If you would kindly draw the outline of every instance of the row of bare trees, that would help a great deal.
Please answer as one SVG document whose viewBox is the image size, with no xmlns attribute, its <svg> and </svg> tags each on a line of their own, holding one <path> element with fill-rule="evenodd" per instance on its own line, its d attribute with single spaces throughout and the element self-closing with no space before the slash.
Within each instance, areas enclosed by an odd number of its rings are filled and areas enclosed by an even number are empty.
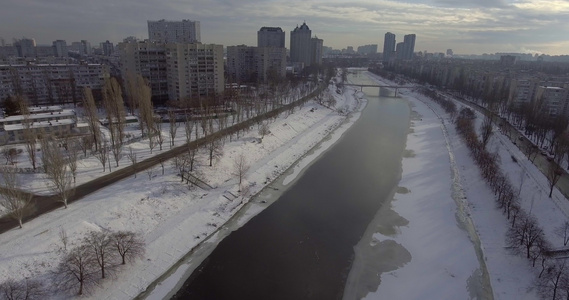
<svg viewBox="0 0 569 300">
<path fill-rule="evenodd" d="M 67 150 L 61 149 L 60 142 L 49 136 L 45 136 L 40 141 L 42 153 L 41 159 L 47 182 L 48 187 L 59 197 L 59 201 L 67 208 L 68 200 L 73 193 L 77 171 L 78 150 L 74 140 L 67 141 L 72 145 L 67 145 Z M 0 176 L 2 180 L 0 184 L 0 204 L 5 208 L 7 215 L 19 222 L 20 229 L 22 227 L 23 219 L 33 210 L 32 193 L 26 192 L 20 175 L 14 166 L 5 166 L 0 169 Z"/>
<path fill-rule="evenodd" d="M 64 292 L 70 292 L 79 295 L 83 295 L 106 278 L 116 278 L 120 266 L 144 256 L 145 250 L 145 244 L 141 234 L 130 231 L 90 231 L 75 247 L 68 249 L 70 242 L 64 230 L 60 230 L 60 234 L 62 258 L 56 268 L 51 271 L 50 277 L 51 281 L 49 286 L 36 279 L 28 278 L 18 280 L 11 278 L 0 283 L 0 299 L 13 300 L 25 300 L 44 299 L 52 295 Z"/>
<path fill-rule="evenodd" d="M 487 152 L 484 142 L 477 136 L 473 122 L 473 112 L 464 107 L 459 113 L 455 121 L 457 131 L 465 142 L 476 165 L 480 168 L 481 174 L 494 193 L 496 207 L 501 210 L 510 223 L 506 236 L 506 244 L 513 253 L 522 255 L 530 261 L 533 268 L 537 265 L 540 269 L 535 284 L 539 292 L 544 298 L 559 299 L 569 297 L 569 270 L 565 266 L 565 260 L 558 261 L 551 256 L 551 247 L 536 219 L 530 212 L 526 212 L 520 205 L 520 194 L 525 174 L 522 174 L 519 187 L 514 187 L 507 176 L 500 170 L 498 154 Z M 566 245 L 569 240 L 569 222 L 564 227 L 557 230 L 563 238 Z"/>
<path fill-rule="evenodd" d="M 486 74 L 481 82 L 476 72 L 469 72 L 469 69 L 475 69 L 481 66 L 461 66 L 441 64 L 428 64 L 422 65 L 414 63 L 399 62 L 396 64 L 392 64 L 385 70 L 372 69 L 372 71 L 382 76 L 396 77 L 395 73 L 409 77 L 422 82 L 427 82 L 446 91 L 454 90 L 455 95 L 474 104 L 486 109 L 493 115 L 488 122 L 501 116 L 510 124 L 523 132 L 537 147 L 529 150 L 533 154 L 546 147 L 550 154 L 555 156 L 559 165 L 566 163 L 569 170 L 569 133 L 567 129 L 569 122 L 569 117 L 559 111 L 554 114 L 542 96 L 522 103 L 515 103 L 519 92 L 511 88 L 510 83 L 512 79 L 501 74 Z M 503 126 L 507 134 L 511 134 L 509 126 Z M 459 76 L 450 76 L 457 71 Z M 486 129 L 491 128 L 487 124 Z"/>
<path fill-rule="evenodd" d="M 67 251 L 67 242 L 62 239 L 64 247 L 64 254 L 56 270 L 54 271 L 55 283 L 61 290 L 70 291 L 75 290 L 80 295 L 87 291 L 101 280 L 115 275 L 118 266 L 125 265 L 127 261 L 131 261 L 144 255 L 145 249 L 145 244 L 143 239 L 140 234 L 130 231 L 121 231 L 115 232 L 103 230 L 104 231 L 91 231 L 85 236 L 79 245 Z"/>
</svg>

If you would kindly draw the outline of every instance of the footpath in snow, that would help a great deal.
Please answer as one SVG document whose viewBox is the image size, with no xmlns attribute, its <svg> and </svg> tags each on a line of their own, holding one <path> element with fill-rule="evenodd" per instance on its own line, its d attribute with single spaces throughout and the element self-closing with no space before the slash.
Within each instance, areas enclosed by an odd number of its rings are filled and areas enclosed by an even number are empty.
<svg viewBox="0 0 569 300">
<path fill-rule="evenodd" d="M 168 161 L 164 167 L 164 174 L 159 166 L 96 192 L 73 204 L 67 209 L 58 209 L 24 224 L 24 228 L 11 230 L 0 236 L 0 278 L 9 279 L 33 278 L 47 283 L 63 254 L 59 233 L 64 229 L 70 241 L 68 248 L 78 245 L 87 232 L 94 230 L 127 230 L 141 233 L 146 242 L 146 253 L 143 259 L 114 269 L 112 280 L 105 280 L 92 288 L 86 299 L 132 299 L 141 293 L 156 279 L 166 272 L 190 251 L 225 225 L 251 198 L 260 191 L 333 132 L 332 137 L 320 145 L 320 151 L 324 151 L 357 119 L 358 113 L 365 106 L 353 90 L 347 89 L 343 95 L 336 95 L 334 86 L 328 88 L 336 101 L 335 108 L 341 108 L 342 112 L 328 108 L 311 101 L 291 114 L 284 113 L 270 125 L 270 133 L 261 139 L 256 128 L 232 141 L 226 140 L 222 154 L 210 168 L 206 150 L 200 151 L 198 159 L 198 169 L 206 182 L 215 188 L 209 190 L 189 189 L 187 184 L 181 183 L 175 168 Z M 234 169 L 235 158 L 243 154 L 250 165 L 240 192 Z M 304 160 L 300 166 L 317 157 L 317 153 Z M 62 294 L 56 294 L 54 298 L 67 298 Z M 356 112 L 351 118 L 346 112 Z M 299 174 L 296 168 L 293 174 Z"/>
</svg>

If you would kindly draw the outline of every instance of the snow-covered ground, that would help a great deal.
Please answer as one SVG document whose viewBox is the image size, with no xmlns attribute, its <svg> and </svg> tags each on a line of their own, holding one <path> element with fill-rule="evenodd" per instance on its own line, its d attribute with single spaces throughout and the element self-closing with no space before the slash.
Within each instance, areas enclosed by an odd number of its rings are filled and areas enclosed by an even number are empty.
<svg viewBox="0 0 569 300">
<path fill-rule="evenodd" d="M 456 131 L 450 118 L 442 108 L 422 95 L 411 91 L 403 91 L 401 96 L 408 99 L 420 119 L 413 121 L 412 130 L 407 139 L 407 149 L 413 154 L 403 159 L 403 173 L 400 185 L 405 192 L 396 194 L 392 209 L 410 222 L 393 236 L 374 235 L 375 243 L 388 239 L 394 240 L 408 250 L 412 257 L 410 262 L 397 270 L 381 275 L 381 284 L 376 292 L 369 293 L 365 299 L 471 299 L 484 294 L 483 279 L 480 275 L 474 249 L 478 236 L 483 259 L 487 269 L 494 299 L 540 299 L 532 286 L 540 267 L 532 268 L 529 261 L 508 251 L 505 244 L 505 236 L 509 223 L 499 209 L 495 207 L 494 196 L 469 155 L 469 151 Z M 508 138 L 496 128 L 487 148 L 500 154 L 500 168 L 508 174 L 514 187 L 521 187 L 521 206 L 536 217 L 554 248 L 562 247 L 562 240 L 552 232 L 566 220 L 569 203 L 556 188 L 552 199 L 548 198 L 548 183 L 545 177 L 519 150 Z M 450 180 L 453 172 L 459 175 L 458 188 L 465 194 L 454 201 L 450 199 L 457 190 Z M 472 221 L 476 234 L 468 241 L 468 229 L 461 215 Z M 478 115 L 476 129 L 484 116 Z M 448 134 L 446 142 L 442 131 Z"/>
<path fill-rule="evenodd" d="M 61 257 L 59 231 L 65 229 L 73 244 L 77 244 L 85 233 L 91 230 L 132 230 L 142 233 L 148 246 L 144 259 L 128 265 L 117 272 L 115 279 L 104 281 L 91 292 L 89 299 L 130 299 L 137 295 L 194 247 L 217 230 L 239 210 L 250 197 L 267 185 L 267 177 L 272 180 L 281 174 L 331 132 L 347 119 L 343 115 L 311 102 L 290 116 L 283 115 L 270 125 L 271 133 L 258 142 L 259 134 L 254 130 L 232 142 L 226 141 L 223 155 L 212 168 L 208 167 L 206 153 L 200 153 L 199 167 L 207 182 L 217 188 L 210 190 L 189 190 L 168 162 L 163 176 L 158 165 L 152 174 L 144 172 L 95 193 L 73 204 L 67 209 L 60 209 L 24 224 L 24 229 L 15 229 L 0 235 L 0 279 L 32 277 L 48 282 L 49 273 L 58 263 Z M 469 216 L 476 229 L 495 299 L 537 299 L 535 292 L 530 289 L 536 271 L 525 259 L 507 252 L 504 236 L 509 224 L 500 211 L 495 208 L 493 195 L 480 175 L 449 118 L 440 107 L 418 93 L 403 91 L 402 96 L 408 99 L 418 116 L 412 122 L 413 131 L 408 135 L 407 146 L 408 154 L 404 159 L 400 193 L 396 194 L 392 209 L 410 222 L 394 234 L 373 234 L 374 243 L 392 239 L 408 250 L 412 258 L 410 262 L 394 271 L 382 274 L 380 287 L 367 295 L 365 299 L 468 299 L 480 294 L 479 263 L 473 242 L 469 240 L 465 221 Z M 547 197 L 547 180 L 504 135 L 496 130 L 487 148 L 500 154 L 502 171 L 509 173 L 513 187 L 522 186 L 521 205 L 537 217 L 549 241 L 556 247 L 563 244 L 553 233 L 553 229 L 566 220 L 569 207 L 565 198 L 555 189 L 553 200 Z M 251 164 L 245 185 L 250 187 L 247 195 L 238 195 L 237 180 L 232 171 L 234 158 L 243 152 Z M 84 172 L 77 179 L 86 181 L 102 171 L 99 162 L 83 160 Z M 352 92 L 339 96 L 332 91 L 338 102 L 335 107 L 349 106 L 352 111 L 360 107 Z M 40 179 L 29 185 L 38 191 L 46 188 Z M 143 156 L 147 144 L 133 145 Z M 453 186 L 452 178 L 459 174 L 457 185 Z M 183 127 L 177 135 L 183 139 Z M 464 198 L 456 197 L 462 190 Z"/>
<path fill-rule="evenodd" d="M 128 230 L 140 232 L 146 241 L 146 253 L 144 258 L 119 269 L 113 279 L 103 281 L 90 292 L 88 299 L 132 299 L 183 257 L 187 252 L 213 233 L 232 217 L 249 199 L 282 173 L 335 129 L 346 122 L 353 123 L 356 118 L 349 118 L 344 114 L 312 102 L 308 103 L 291 115 L 283 114 L 274 122 L 270 124 L 270 133 L 259 142 L 259 135 L 256 129 L 251 131 L 231 142 L 226 141 L 223 150 L 224 154 L 210 168 L 206 151 L 199 153 L 198 166 L 204 180 L 215 188 L 207 191 L 198 189 L 189 190 L 187 185 L 181 182 L 170 162 L 165 164 L 164 176 L 159 165 L 150 172 L 140 172 L 136 178 L 131 177 L 92 194 L 70 205 L 68 209 L 58 209 L 24 224 L 24 229 L 14 229 L 0 235 L 0 278 L 5 279 L 35 278 L 47 283 L 50 276 L 49 271 L 54 269 L 62 256 L 59 233 L 63 228 L 71 241 L 71 247 L 77 245 L 86 233 L 93 230 Z M 336 99 L 336 107 L 356 111 L 364 107 L 353 90 L 347 89 L 343 95 L 336 95 L 334 86 L 329 89 Z M 234 174 L 234 158 L 243 153 L 250 165 L 243 184 L 245 193 L 239 193 L 238 180 Z M 86 181 L 102 171 L 100 164 L 92 158 L 80 161 L 84 170 L 78 176 L 78 182 Z M 38 178 L 28 185 L 38 192 L 45 190 L 45 183 Z M 131 145 L 141 152 L 146 144 L 141 143 Z M 183 136 L 183 128 L 179 128 L 178 136 Z M 60 294 L 54 298 L 67 297 Z"/>
</svg>

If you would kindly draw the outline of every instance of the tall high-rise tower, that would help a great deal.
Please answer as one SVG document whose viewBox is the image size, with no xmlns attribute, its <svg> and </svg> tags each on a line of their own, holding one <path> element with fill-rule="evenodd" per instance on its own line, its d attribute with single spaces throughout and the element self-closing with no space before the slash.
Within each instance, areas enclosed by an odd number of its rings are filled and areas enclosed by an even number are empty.
<svg viewBox="0 0 569 300">
<path fill-rule="evenodd" d="M 403 59 L 413 59 L 414 55 L 414 51 L 416 35 L 414 34 L 404 35 L 403 57 Z"/>
<path fill-rule="evenodd" d="M 384 40 L 383 55 L 383 60 L 387 62 L 390 58 L 394 57 L 394 55 L 396 44 L 396 35 L 390 32 L 386 32 Z"/>
<path fill-rule="evenodd" d="M 258 32 L 258 40 L 257 47 L 268 47 L 285 48 L 285 32 L 279 27 L 262 27 Z"/>
<path fill-rule="evenodd" d="M 314 64 L 322 64 L 322 56 L 323 40 L 315 36 L 314 38 L 311 38 L 311 63 Z"/>
<path fill-rule="evenodd" d="M 312 64 L 311 57 L 312 59 L 311 42 L 311 31 L 305 22 L 299 27 L 298 25 L 290 34 L 290 57 L 292 62 L 299 62 L 304 63 L 304 66 L 308 66 Z"/>
<path fill-rule="evenodd" d="M 56 57 L 68 57 L 68 50 L 67 45 L 65 40 L 57 40 L 52 43 L 54 49 L 54 53 Z"/>
<path fill-rule="evenodd" d="M 184 20 L 180 21 L 167 21 L 163 19 L 156 21 L 148 21 L 148 26 L 149 40 L 153 42 L 168 43 L 197 43 L 201 42 L 200 25 L 199 21 Z"/>
</svg>

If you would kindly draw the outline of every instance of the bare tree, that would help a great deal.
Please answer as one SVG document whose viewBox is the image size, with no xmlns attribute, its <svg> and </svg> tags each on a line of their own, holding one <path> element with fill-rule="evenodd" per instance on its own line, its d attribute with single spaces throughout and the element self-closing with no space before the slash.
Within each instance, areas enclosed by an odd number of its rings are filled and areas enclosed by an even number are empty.
<svg viewBox="0 0 569 300">
<path fill-rule="evenodd" d="M 150 181 L 151 181 L 152 178 L 154 173 L 154 168 L 151 167 L 147 169 L 146 172 Z"/>
<path fill-rule="evenodd" d="M 68 145 L 67 156 L 67 161 L 68 165 L 73 177 L 73 181 L 74 185 L 76 183 L 76 179 L 78 166 L 78 154 L 79 142 L 75 141 L 71 141 L 71 145 L 69 147 Z"/>
<path fill-rule="evenodd" d="M 106 278 L 106 270 L 108 274 L 108 268 L 109 260 L 112 260 L 114 255 L 116 255 L 116 252 L 113 252 L 113 241 L 111 236 L 109 232 L 103 231 L 91 231 L 84 239 L 83 243 L 89 250 L 95 261 L 100 269 L 102 279 Z"/>
<path fill-rule="evenodd" d="M 233 175 L 237 176 L 237 177 L 239 181 L 239 190 L 241 190 L 241 187 L 242 181 L 245 175 L 249 169 L 250 167 L 247 161 L 246 157 L 244 153 L 240 153 L 237 157 L 235 157 L 233 164 Z"/>
<path fill-rule="evenodd" d="M 26 102 L 23 99 L 19 101 L 20 107 L 20 111 L 23 117 L 22 124 L 22 133 L 24 141 L 25 148 L 29 159 L 33 169 L 36 170 L 37 158 L 37 133 L 33 126 L 33 122 L 30 117 L 29 109 Z"/>
<path fill-rule="evenodd" d="M 260 136 L 261 134 L 261 139 L 263 139 L 265 135 L 270 134 L 269 126 L 267 122 L 262 122 L 259 127 L 258 132 Z"/>
<path fill-rule="evenodd" d="M 181 178 L 181 182 L 183 182 L 186 171 L 186 169 L 189 163 L 189 154 L 185 154 L 177 156 L 176 156 L 173 161 L 175 168 L 177 168 Z"/>
<path fill-rule="evenodd" d="M 566 246 L 569 242 L 569 221 L 565 221 L 563 224 L 558 227 L 555 228 L 554 233 L 558 236 L 562 238 L 563 238 L 563 245 Z"/>
<path fill-rule="evenodd" d="M 536 158 L 538 153 L 539 153 L 539 147 L 528 140 L 525 144 L 527 146 L 525 147 L 528 159 L 532 162 L 534 162 L 535 158 Z"/>
<path fill-rule="evenodd" d="M 149 139 L 149 144 L 150 154 L 152 154 L 153 150 L 156 146 L 156 137 L 154 133 L 153 134 L 151 129 L 148 135 Z"/>
<path fill-rule="evenodd" d="M 78 295 L 83 295 L 96 281 L 98 270 L 96 261 L 87 245 L 81 245 L 68 252 L 59 264 L 54 274 L 55 283 L 60 289 L 69 291 L 72 290 L 77 289 Z"/>
<path fill-rule="evenodd" d="M 206 145 L 209 155 L 209 166 L 213 166 L 213 159 L 221 156 L 223 152 L 223 146 L 220 140 L 215 135 L 214 129 L 212 123 L 210 123 L 209 126 L 206 126 L 207 130 L 206 131 L 207 135 L 206 136 Z"/>
<path fill-rule="evenodd" d="M 169 108 L 168 113 L 169 125 L 170 125 L 169 129 L 170 139 L 170 148 L 172 148 L 175 144 L 175 139 L 179 125 L 179 124 L 176 119 L 176 114 L 174 110 Z M 190 132 L 191 134 L 191 129 Z"/>
<path fill-rule="evenodd" d="M 131 161 L 133 169 L 134 169 L 134 176 L 136 179 L 137 175 L 137 166 L 136 168 L 137 160 L 137 155 L 134 151 L 132 147 L 129 147 L 129 151 L 127 154 L 128 159 Z"/>
<path fill-rule="evenodd" d="M 549 198 L 553 197 L 552 196 L 553 189 L 563 174 L 563 172 L 561 168 L 555 161 L 551 161 L 548 165 L 547 170 L 547 177 L 549 184 L 550 190 L 549 194 Z"/>
<path fill-rule="evenodd" d="M 185 134 L 186 138 L 186 143 L 190 143 L 191 141 L 192 132 L 193 124 L 192 119 L 191 121 L 187 114 L 186 117 L 186 119 L 184 123 Z M 196 134 L 197 134 L 198 130 L 196 125 Z M 198 138 L 197 135 L 196 136 L 196 140 Z"/>
<path fill-rule="evenodd" d="M 0 284 L 0 298 L 8 300 L 25 300 L 44 299 L 46 295 L 45 289 L 42 283 L 36 280 L 24 279 L 17 281 L 13 279 L 8 279 Z"/>
<path fill-rule="evenodd" d="M 46 175 L 50 182 L 50 188 L 61 197 L 59 201 L 63 203 L 65 208 L 67 208 L 67 202 L 73 191 L 72 174 L 67 165 L 67 161 L 59 147 L 57 141 L 56 141 L 48 137 L 42 140 L 42 150 L 44 163 L 46 167 Z"/>
<path fill-rule="evenodd" d="M 484 148 L 487 144 L 492 134 L 493 126 L 493 121 L 491 117 L 485 116 L 485 118 L 481 125 L 480 129 L 481 135 L 481 142 Z"/>
<path fill-rule="evenodd" d="M 551 264 L 547 266 L 544 274 L 537 281 L 537 288 L 539 293 L 543 298 L 554 299 L 559 299 L 558 296 L 563 277 L 567 276 L 567 272 L 565 263 L 564 259 L 563 262 L 559 264 Z"/>
<path fill-rule="evenodd" d="M 542 237 L 537 239 L 535 243 L 530 247 L 529 254 L 529 258 L 531 259 L 532 263 L 532 267 L 535 267 L 537 259 L 543 258 L 542 259 L 546 257 L 548 252 L 551 248 L 549 244 L 545 239 L 545 238 Z"/>
<path fill-rule="evenodd" d="M 138 103 L 139 119 L 141 126 L 141 132 L 144 137 L 145 128 L 149 136 L 154 126 L 154 115 L 152 103 L 151 99 L 152 95 L 151 89 L 142 77 L 143 76 L 137 75 L 137 83 L 140 94 L 139 93 Z"/>
<path fill-rule="evenodd" d="M 32 207 L 32 195 L 22 190 L 22 186 L 17 173 L 13 168 L 4 167 L 0 168 L 0 172 L 2 179 L 1 191 L 2 195 L 0 199 L 0 203 L 7 211 L 7 215 L 19 222 L 19 227 L 22 228 L 22 221 L 25 216 L 29 214 Z"/>
<path fill-rule="evenodd" d="M 119 84 L 115 78 L 106 80 L 103 89 L 103 103 L 107 114 L 107 118 L 110 136 L 111 150 L 116 163 L 116 167 L 118 167 L 122 152 L 122 148 L 124 140 L 125 120 L 125 110 L 122 95 L 122 91 Z"/>
<path fill-rule="evenodd" d="M 127 105 L 129 109 L 130 114 L 134 115 L 134 113 L 137 107 L 137 100 L 140 96 L 140 87 L 138 86 L 139 82 L 137 76 L 134 72 L 130 71 L 126 73 L 126 87 Z"/>
<path fill-rule="evenodd" d="M 94 146 L 95 146 L 95 150 L 99 150 L 97 148 L 101 142 L 101 132 L 100 125 L 97 113 L 97 109 L 92 93 L 91 89 L 85 88 L 84 92 L 84 96 L 83 103 L 85 114 L 85 118 L 88 125 L 91 136 L 91 140 Z"/>
<path fill-rule="evenodd" d="M 106 164 L 109 157 L 109 151 L 107 142 L 104 138 L 103 141 L 99 146 L 98 149 L 94 154 L 96 158 L 100 161 L 103 167 L 103 172 L 107 171 L 106 170 Z"/>
<path fill-rule="evenodd" d="M 68 241 L 69 241 L 67 233 L 65 229 L 66 228 L 60 227 L 60 229 L 58 233 L 58 236 L 62 244 L 63 248 L 63 249 L 66 253 L 67 249 Z"/>
<path fill-rule="evenodd" d="M 156 138 L 156 140 L 159 146 L 159 150 L 160 150 L 164 149 L 162 148 L 164 141 L 164 137 L 162 134 L 162 124 L 161 120 L 156 120 L 154 124 L 155 125 L 154 130 Z"/>
<path fill-rule="evenodd" d="M 18 155 L 18 150 L 15 148 L 5 148 L 2 150 L 2 154 L 6 160 L 6 165 L 11 164 L 9 165 L 14 165 L 16 161 L 16 159 Z"/>
<path fill-rule="evenodd" d="M 196 146 L 192 147 L 188 147 L 188 162 L 190 169 L 190 170 L 188 171 L 193 172 L 196 162 L 197 154 L 199 150 L 200 149 Z"/>
<path fill-rule="evenodd" d="M 115 249 L 116 249 L 122 260 L 123 266 L 126 262 L 126 260 L 133 260 L 137 258 L 143 257 L 145 252 L 145 244 L 143 238 L 137 233 L 130 231 L 120 231 L 112 234 L 112 242 Z"/>
<path fill-rule="evenodd" d="M 83 153 L 84 157 L 87 157 L 88 152 L 91 151 L 94 145 L 94 142 L 92 136 L 84 136 L 80 138 L 78 144 L 79 150 L 80 148 Z"/>
</svg>

